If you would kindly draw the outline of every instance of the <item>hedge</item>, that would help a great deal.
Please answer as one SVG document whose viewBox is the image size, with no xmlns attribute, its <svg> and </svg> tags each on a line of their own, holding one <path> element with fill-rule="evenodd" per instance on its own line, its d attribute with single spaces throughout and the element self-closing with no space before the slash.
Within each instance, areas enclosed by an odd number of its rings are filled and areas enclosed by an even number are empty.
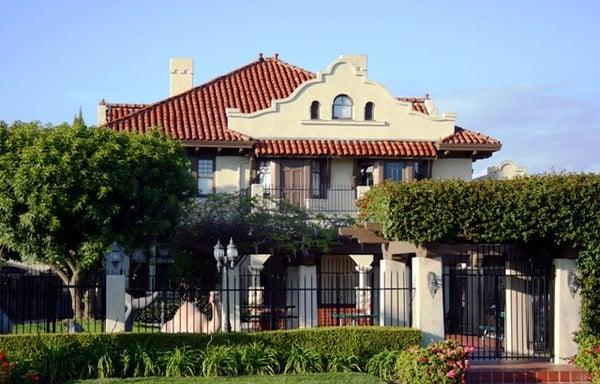
<svg viewBox="0 0 600 384">
<path fill-rule="evenodd" d="M 333 328 L 325 328 L 247 333 L 188 334 L 132 333 L 104 334 L 66 334 L 12 335 L 0 336 L 0 350 L 17 359 L 32 357 L 40 350 L 43 344 L 54 338 L 61 338 L 72 343 L 73 348 L 83 350 L 84 346 L 94 341 L 103 341 L 112 349 L 121 350 L 140 342 L 147 343 L 148 347 L 160 350 L 168 350 L 178 346 L 187 346 L 199 349 L 204 349 L 208 346 L 227 345 L 246 345 L 257 342 L 277 348 L 296 346 L 306 348 L 310 348 L 321 354 L 331 354 L 341 352 L 345 354 L 353 354 L 362 358 L 368 358 L 380 351 L 385 349 L 402 350 L 412 346 L 421 344 L 422 336 L 420 330 L 409 328 L 385 327 L 337 327 Z"/>
<path fill-rule="evenodd" d="M 410 241 L 420 244 L 439 242 L 507 243 L 528 246 L 540 256 L 547 257 L 558 247 L 574 248 L 578 253 L 578 264 L 580 272 L 582 300 L 582 331 L 600 336 L 600 175 L 584 174 L 563 175 L 559 174 L 519 178 L 508 180 L 463 181 L 459 180 L 431 180 L 407 183 L 387 182 L 374 187 L 359 201 L 361 221 L 381 222 L 385 238 L 392 240 Z"/>
</svg>

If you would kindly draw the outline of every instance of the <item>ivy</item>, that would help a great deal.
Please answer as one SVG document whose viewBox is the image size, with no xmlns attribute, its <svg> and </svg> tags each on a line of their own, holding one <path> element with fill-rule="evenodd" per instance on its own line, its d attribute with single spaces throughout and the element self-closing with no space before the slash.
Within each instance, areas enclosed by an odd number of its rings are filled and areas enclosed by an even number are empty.
<svg viewBox="0 0 600 384">
<path fill-rule="evenodd" d="M 569 247 L 578 251 L 578 263 L 582 285 L 582 332 L 600 336 L 600 176 L 589 174 L 562 174 L 537 176 L 504 180 L 463 181 L 459 180 L 431 180 L 408 183 L 387 182 L 373 188 L 359 203 L 361 220 L 381 223 L 385 237 L 391 240 L 410 241 L 420 244 L 436 242 L 453 243 L 457 242 L 535 244 L 550 250 L 554 247 Z"/>
</svg>

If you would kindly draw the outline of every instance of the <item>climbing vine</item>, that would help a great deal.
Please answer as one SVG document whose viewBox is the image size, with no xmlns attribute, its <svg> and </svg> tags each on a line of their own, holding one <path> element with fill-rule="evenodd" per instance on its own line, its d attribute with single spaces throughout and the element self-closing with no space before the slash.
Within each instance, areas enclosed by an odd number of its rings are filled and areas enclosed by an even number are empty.
<svg viewBox="0 0 600 384">
<path fill-rule="evenodd" d="M 420 244 L 432 242 L 453 242 L 539 244 L 547 248 L 558 247 L 568 247 L 577 250 L 581 282 L 582 304 L 582 332 L 600 336 L 600 176 L 587 174 L 536 176 L 506 180 L 488 180 L 468 182 L 459 180 L 425 181 L 406 183 L 387 182 L 373 188 L 359 203 L 361 221 L 380 222 L 387 239 L 411 241 Z"/>
</svg>

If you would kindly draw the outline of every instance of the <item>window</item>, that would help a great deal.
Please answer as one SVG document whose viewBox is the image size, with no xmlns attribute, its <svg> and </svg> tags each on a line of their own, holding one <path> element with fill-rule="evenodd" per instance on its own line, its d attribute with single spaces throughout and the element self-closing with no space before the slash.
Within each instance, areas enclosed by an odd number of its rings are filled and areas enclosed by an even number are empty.
<svg viewBox="0 0 600 384">
<path fill-rule="evenodd" d="M 258 183 L 262 185 L 266 194 L 268 193 L 272 185 L 271 171 L 270 166 L 270 161 L 266 160 L 260 160 L 258 164 Z"/>
<path fill-rule="evenodd" d="M 310 110 L 310 119 L 312 120 L 316 120 L 320 119 L 320 104 L 318 101 L 314 101 L 311 103 Z"/>
<path fill-rule="evenodd" d="M 429 161 L 424 160 L 426 161 L 415 161 L 413 165 L 413 179 L 416 180 L 420 180 L 427 179 L 429 176 Z"/>
<path fill-rule="evenodd" d="M 198 159 L 198 193 L 201 195 L 206 195 L 214 192 L 214 181 L 213 177 L 214 173 L 214 159 Z"/>
<path fill-rule="evenodd" d="M 332 117 L 334 119 L 352 119 L 352 108 L 353 104 L 350 98 L 346 95 L 340 95 L 335 98 L 333 102 Z"/>
<path fill-rule="evenodd" d="M 369 121 L 374 120 L 374 106 L 373 102 L 367 102 L 365 106 L 364 115 L 364 119 L 365 121 Z"/>
<path fill-rule="evenodd" d="M 384 179 L 387 180 L 401 181 L 403 179 L 404 163 L 402 162 L 386 162 L 384 169 Z"/>
<path fill-rule="evenodd" d="M 374 183 L 373 173 L 374 169 L 374 161 L 361 161 L 358 166 L 359 176 L 358 185 L 363 186 L 372 186 Z"/>
<path fill-rule="evenodd" d="M 318 160 L 311 160 L 311 197 L 318 198 L 322 197 L 322 190 L 321 186 L 322 180 L 322 168 L 323 163 Z"/>
</svg>

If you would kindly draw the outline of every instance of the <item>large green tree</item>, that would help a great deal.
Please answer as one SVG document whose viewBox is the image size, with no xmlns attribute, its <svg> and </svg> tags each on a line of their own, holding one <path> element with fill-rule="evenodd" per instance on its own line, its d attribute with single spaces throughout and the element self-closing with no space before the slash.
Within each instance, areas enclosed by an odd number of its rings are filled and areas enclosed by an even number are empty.
<svg viewBox="0 0 600 384">
<path fill-rule="evenodd" d="M 24 260 L 45 264 L 67 284 L 78 285 L 88 270 L 99 265 L 102 256 L 114 240 L 127 248 L 142 247 L 169 238 L 178 224 L 193 190 L 188 161 L 180 145 L 156 131 L 145 135 L 119 133 L 107 129 L 86 127 L 81 119 L 72 125 L 43 126 L 38 123 L 15 123 L 10 126 L 0 121 L 0 244 L 18 253 Z M 81 316 L 83 309 L 79 294 L 71 290 L 75 316 Z"/>
</svg>

